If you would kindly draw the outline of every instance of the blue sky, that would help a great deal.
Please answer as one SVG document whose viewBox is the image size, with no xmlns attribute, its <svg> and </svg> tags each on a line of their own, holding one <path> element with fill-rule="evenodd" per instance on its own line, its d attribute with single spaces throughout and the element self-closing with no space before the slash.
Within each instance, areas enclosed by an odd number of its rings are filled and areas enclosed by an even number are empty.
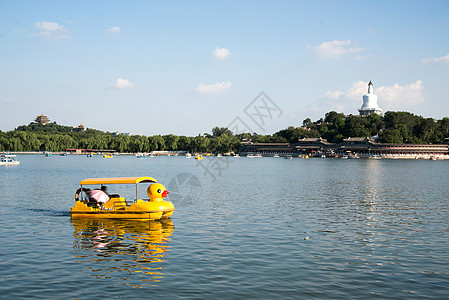
<svg viewBox="0 0 449 300">
<path fill-rule="evenodd" d="M 210 131 L 213 126 L 226 126 L 238 116 L 257 133 L 273 133 L 288 126 L 299 126 L 305 118 L 318 119 L 331 110 L 357 115 L 368 81 L 373 80 L 375 93 L 379 95 L 379 105 L 384 111 L 393 110 L 409 111 L 426 117 L 441 118 L 449 114 L 449 1 L 443 1 L 173 1 L 169 2 L 127 1 L 0 1 L 0 130 L 6 131 L 30 122 L 37 114 L 45 114 L 59 124 L 76 126 L 81 123 L 90 128 L 149 135 L 162 134 L 195 135 Z M 262 90 L 283 112 L 265 121 L 262 130 L 251 124 L 244 110 Z"/>
</svg>

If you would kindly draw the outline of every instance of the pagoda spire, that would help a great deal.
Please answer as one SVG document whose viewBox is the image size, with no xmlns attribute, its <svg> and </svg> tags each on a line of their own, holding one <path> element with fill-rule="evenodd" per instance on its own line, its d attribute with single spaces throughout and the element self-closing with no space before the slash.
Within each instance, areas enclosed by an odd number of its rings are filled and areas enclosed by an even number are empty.
<svg viewBox="0 0 449 300">
<path fill-rule="evenodd" d="M 381 110 L 377 103 L 378 96 L 374 94 L 372 81 L 370 80 L 368 84 L 368 90 L 367 94 L 363 95 L 363 102 L 362 106 L 359 110 L 361 116 L 365 116 L 369 115 L 373 113 L 376 113 L 380 115 L 382 112 L 382 108 Z"/>
</svg>

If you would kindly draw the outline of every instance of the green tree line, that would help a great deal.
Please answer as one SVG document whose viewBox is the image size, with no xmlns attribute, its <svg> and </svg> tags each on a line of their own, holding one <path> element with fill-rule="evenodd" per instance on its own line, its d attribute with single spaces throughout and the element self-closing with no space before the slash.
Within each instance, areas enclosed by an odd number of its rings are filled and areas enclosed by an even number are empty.
<svg viewBox="0 0 449 300">
<path fill-rule="evenodd" d="M 21 126 L 12 131 L 6 132 L 0 132 L 0 151 L 64 151 L 67 149 L 82 149 L 115 150 L 119 152 L 129 152 L 129 153 L 158 151 L 180 151 L 222 153 L 236 151 L 240 148 L 240 140 L 227 129 L 215 127 L 212 134 L 206 134 L 193 137 L 185 136 L 177 136 L 172 134 L 166 135 L 157 135 L 151 136 L 114 134 L 92 129 L 87 129 L 84 131 L 80 131 L 73 127 L 58 125 L 55 123 L 44 124 L 33 124 Z"/>
<path fill-rule="evenodd" d="M 243 133 L 236 135 L 226 128 L 216 127 L 212 129 L 212 134 L 207 133 L 193 137 L 188 136 L 166 135 L 143 136 L 139 135 L 115 135 L 111 133 L 92 129 L 80 131 L 76 128 L 59 125 L 54 122 L 46 125 L 33 123 L 21 126 L 12 131 L 4 132 L 0 131 L 0 151 L 64 151 L 69 148 L 92 149 L 104 150 L 108 149 L 120 152 L 149 152 L 158 150 L 219 153 L 232 152 L 237 152 L 241 146 L 241 141 L 248 140 L 257 143 L 294 143 L 300 138 L 324 138 L 331 142 L 340 143 L 344 138 L 353 137 L 365 137 L 378 136 L 380 142 L 389 143 L 405 143 L 426 144 L 439 143 L 449 136 L 449 118 L 446 117 L 440 120 L 418 116 L 408 112 L 388 112 L 383 116 L 373 114 L 366 117 L 346 115 L 332 111 L 327 113 L 325 117 L 313 122 L 309 118 L 303 121 L 302 126 L 286 128 L 271 135 L 261 135 L 254 133 Z"/>
</svg>

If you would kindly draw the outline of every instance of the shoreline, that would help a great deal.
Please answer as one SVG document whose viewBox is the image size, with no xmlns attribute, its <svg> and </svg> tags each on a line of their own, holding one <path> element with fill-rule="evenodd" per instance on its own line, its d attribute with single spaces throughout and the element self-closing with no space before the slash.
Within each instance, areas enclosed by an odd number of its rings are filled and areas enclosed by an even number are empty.
<svg viewBox="0 0 449 300">
<path fill-rule="evenodd" d="M 378 156 L 383 159 L 402 160 L 449 160 L 449 155 L 439 154 L 382 154 Z M 57 156 L 64 153 L 67 153 L 68 155 L 85 156 L 88 154 L 84 153 L 69 153 L 62 151 L 57 151 L 53 152 L 49 151 L 7 151 L 3 152 L 0 152 L 0 154 L 25 155 L 44 155 L 45 152 L 49 152 L 52 154 Z M 147 154 L 153 153 L 156 156 L 184 156 L 188 151 L 175 151 L 171 152 L 167 151 L 154 151 Z M 123 156 L 133 156 L 138 153 L 119 153 L 117 152 L 112 155 Z M 370 159 L 373 158 L 367 155 L 361 154 L 356 158 L 361 159 Z M 273 157 L 273 153 L 268 154 L 266 153 L 262 153 L 262 157 Z M 216 157 L 216 155 L 211 155 L 208 153 L 202 153 L 202 155 L 209 157 Z M 298 153 L 288 153 L 294 157 L 298 155 Z M 336 157 L 328 156 L 325 158 L 343 158 L 341 157 Z M 320 156 L 310 156 L 310 158 L 320 158 Z M 102 156 L 103 153 L 99 153 L 94 155 Z M 242 153 L 240 156 L 245 157 L 247 156 Z M 285 156 L 285 154 L 281 154 L 280 158 Z M 226 156 L 234 156 L 232 155 L 223 155 Z"/>
</svg>

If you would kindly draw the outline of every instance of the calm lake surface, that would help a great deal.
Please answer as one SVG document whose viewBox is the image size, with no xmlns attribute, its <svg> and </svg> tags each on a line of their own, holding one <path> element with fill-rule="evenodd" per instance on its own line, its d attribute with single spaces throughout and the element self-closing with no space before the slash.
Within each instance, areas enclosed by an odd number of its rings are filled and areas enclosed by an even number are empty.
<svg viewBox="0 0 449 300">
<path fill-rule="evenodd" d="M 449 161 L 355 160 L 332 159 L 232 158 L 204 158 L 202 162 L 182 157 L 160 157 L 137 159 L 133 156 L 118 156 L 111 158 L 76 156 L 46 158 L 42 155 L 19 155 L 20 166 L 0 167 L 0 297 L 9 299 L 26 298 L 150 298 L 228 299 L 245 298 L 402 299 L 449 298 Z M 119 177 L 124 176 L 152 176 L 167 187 L 176 210 L 170 222 L 71 220 L 69 210 L 74 204 L 74 195 L 80 180 L 91 177 Z M 135 192 L 134 188 L 109 185 L 109 193 L 121 193 L 131 199 Z M 140 194 L 144 194 L 146 186 L 142 185 Z"/>
</svg>

